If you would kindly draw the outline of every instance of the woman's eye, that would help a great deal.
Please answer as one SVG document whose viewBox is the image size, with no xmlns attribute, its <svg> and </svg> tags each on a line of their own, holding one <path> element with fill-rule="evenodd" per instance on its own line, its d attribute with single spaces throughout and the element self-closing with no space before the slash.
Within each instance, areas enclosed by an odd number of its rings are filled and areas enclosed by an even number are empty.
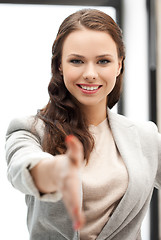
<svg viewBox="0 0 161 240">
<path fill-rule="evenodd" d="M 110 61 L 106 59 L 102 59 L 98 61 L 98 64 L 106 64 L 110 62 Z"/>
<path fill-rule="evenodd" d="M 77 59 L 74 59 L 70 60 L 71 63 L 76 64 L 82 64 L 83 63 L 82 60 Z"/>
</svg>

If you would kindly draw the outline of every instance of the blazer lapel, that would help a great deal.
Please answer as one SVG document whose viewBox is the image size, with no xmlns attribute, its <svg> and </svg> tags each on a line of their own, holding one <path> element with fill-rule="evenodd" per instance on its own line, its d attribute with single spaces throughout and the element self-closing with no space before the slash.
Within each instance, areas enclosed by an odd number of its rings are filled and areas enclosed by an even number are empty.
<svg viewBox="0 0 161 240">
<path fill-rule="evenodd" d="M 143 166 L 143 161 L 144 157 L 142 153 L 139 139 L 137 131 L 133 123 L 122 116 L 113 113 L 109 111 L 108 113 L 109 121 L 110 126 L 115 140 L 116 145 L 121 155 L 127 169 L 129 178 L 128 187 L 123 197 L 114 212 L 105 226 L 99 235 L 97 239 L 100 240 L 106 239 L 110 239 L 128 223 L 135 215 L 137 210 L 135 208 L 138 204 L 139 199 L 140 201 L 140 196 L 142 192 L 145 187 L 145 181 L 142 181 L 142 172 L 144 171 Z"/>
</svg>

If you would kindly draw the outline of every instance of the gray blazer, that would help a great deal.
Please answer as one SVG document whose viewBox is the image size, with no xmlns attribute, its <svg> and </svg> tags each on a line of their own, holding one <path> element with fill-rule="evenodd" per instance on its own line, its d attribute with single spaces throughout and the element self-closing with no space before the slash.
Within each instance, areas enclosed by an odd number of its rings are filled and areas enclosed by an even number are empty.
<svg viewBox="0 0 161 240">
<path fill-rule="evenodd" d="M 140 230 L 142 221 L 145 215 L 150 202 L 154 187 L 161 188 L 161 136 L 158 132 L 156 127 L 152 122 L 144 123 L 136 123 L 120 115 L 113 113 L 108 110 L 109 122 L 116 144 L 128 170 L 129 177 L 129 181 L 127 190 L 117 207 L 97 238 L 97 240 L 141 240 Z M 30 240 L 79 240 L 79 232 L 75 232 L 72 227 L 72 223 L 67 213 L 61 198 L 61 193 L 58 192 L 41 196 L 36 188 L 30 175 L 29 170 L 38 163 L 41 159 L 54 157 L 48 153 L 43 152 L 41 145 L 43 137 L 43 130 L 44 126 L 41 120 L 37 122 L 35 135 L 31 131 L 33 121 L 33 117 L 21 119 L 16 119 L 11 122 L 6 135 L 6 157 L 8 165 L 8 178 L 15 188 L 26 194 L 26 203 L 28 207 L 28 212 L 27 221 L 30 234 Z M 63 155 L 58 157 L 64 157 Z"/>
</svg>

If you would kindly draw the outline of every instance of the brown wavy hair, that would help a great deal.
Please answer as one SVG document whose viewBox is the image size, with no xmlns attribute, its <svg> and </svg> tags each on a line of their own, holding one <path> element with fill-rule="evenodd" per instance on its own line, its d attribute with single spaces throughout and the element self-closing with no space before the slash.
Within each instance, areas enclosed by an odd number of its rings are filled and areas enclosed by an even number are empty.
<svg viewBox="0 0 161 240">
<path fill-rule="evenodd" d="M 122 85 L 122 81 L 124 69 L 124 62 L 125 56 L 124 45 L 121 31 L 119 27 L 110 16 L 98 10 L 92 9 L 83 9 L 72 14 L 66 18 L 60 26 L 55 40 L 53 44 L 52 51 L 52 61 L 51 65 L 52 73 L 52 77 L 48 87 L 48 90 L 50 98 L 48 104 L 42 109 L 38 112 L 37 117 L 43 120 L 45 124 L 45 127 L 43 143 L 43 150 L 48 152 L 54 155 L 60 154 L 64 154 L 66 152 L 65 137 L 70 134 L 75 135 L 82 143 L 84 147 L 84 158 L 88 161 L 89 157 L 94 145 L 94 140 L 89 131 L 87 123 L 84 115 L 82 114 L 80 109 L 77 105 L 72 99 L 70 94 L 64 84 L 63 77 L 60 72 L 59 68 L 61 63 L 62 49 L 63 44 L 67 36 L 73 31 L 80 30 L 82 26 L 88 29 L 107 32 L 112 37 L 116 44 L 118 53 L 118 57 L 123 59 L 122 62 L 122 68 L 119 76 L 117 77 L 115 86 L 111 92 L 108 96 L 107 107 L 111 108 L 119 101 Z"/>
</svg>

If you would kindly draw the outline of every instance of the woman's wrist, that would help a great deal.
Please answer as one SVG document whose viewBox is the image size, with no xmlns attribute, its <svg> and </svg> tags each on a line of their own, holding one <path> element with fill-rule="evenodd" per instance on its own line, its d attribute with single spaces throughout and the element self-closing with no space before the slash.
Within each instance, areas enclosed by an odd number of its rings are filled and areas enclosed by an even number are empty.
<svg viewBox="0 0 161 240">
<path fill-rule="evenodd" d="M 56 181 L 54 181 L 54 177 L 55 165 L 56 159 L 52 158 L 54 159 L 46 159 L 42 160 L 34 167 L 30 170 L 31 175 L 34 181 L 35 185 L 39 191 L 40 192 L 43 194 L 50 193 L 54 192 L 58 190 L 56 185 Z"/>
</svg>

